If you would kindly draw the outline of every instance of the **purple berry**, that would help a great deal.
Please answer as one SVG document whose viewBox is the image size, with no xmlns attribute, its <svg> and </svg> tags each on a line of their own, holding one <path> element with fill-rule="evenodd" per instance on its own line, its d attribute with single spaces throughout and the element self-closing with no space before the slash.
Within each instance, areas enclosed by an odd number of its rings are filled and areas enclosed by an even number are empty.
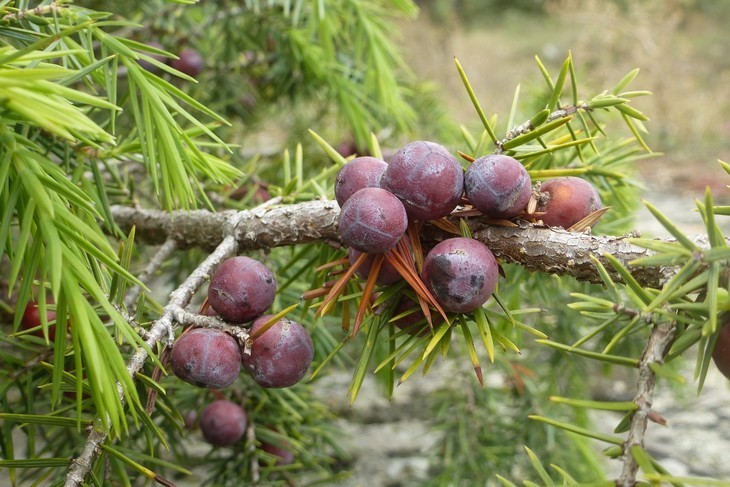
<svg viewBox="0 0 730 487">
<path fill-rule="evenodd" d="M 198 76 L 203 70 L 205 63 L 201 54 L 197 51 L 191 48 L 184 48 L 178 55 L 178 59 L 173 59 L 170 63 L 171 67 L 189 76 L 194 77 Z"/>
<path fill-rule="evenodd" d="M 395 317 L 407 312 L 411 312 L 397 319 L 393 323 L 396 327 L 411 335 L 424 336 L 430 334 L 430 329 L 427 323 L 426 318 L 419 304 L 405 295 L 396 307 L 393 316 Z M 444 320 L 438 312 L 432 310 L 431 317 L 433 325 L 436 326 Z"/>
<path fill-rule="evenodd" d="M 423 221 L 441 218 L 449 214 L 459 203 L 463 190 L 463 171 L 457 159 L 444 147 L 436 143 L 425 141 L 417 141 L 406 145 L 397 151 L 391 159 L 381 182 L 381 186 L 394 194 L 403 202 L 409 217 Z"/>
<path fill-rule="evenodd" d="M 207 406 L 201 414 L 200 421 L 200 426 L 202 434 L 206 441 L 215 446 L 227 446 L 232 445 L 239 441 L 244 435 L 246 431 L 248 420 L 246 413 L 239 405 L 227 400 L 217 400 Z"/>
<path fill-rule="evenodd" d="M 340 207 L 358 190 L 368 187 L 380 187 L 380 182 L 383 174 L 387 168 L 387 164 L 383 161 L 374 157 L 364 156 L 349 160 L 340 170 L 337 175 L 335 183 L 335 197 Z"/>
<path fill-rule="evenodd" d="M 394 247 L 406 231 L 408 220 L 405 208 L 398 198 L 388 191 L 378 188 L 363 188 L 352 195 L 345 203 L 342 208 L 339 219 L 339 232 L 343 242 L 359 251 L 369 253 L 384 253 Z"/>
<path fill-rule="evenodd" d="M 264 451 L 277 458 L 274 464 L 278 466 L 287 465 L 293 463 L 294 459 L 294 453 L 291 449 L 291 446 L 287 444 L 284 446 L 278 446 L 274 444 L 270 443 L 262 443 L 261 448 Z"/>
<path fill-rule="evenodd" d="M 276 291 L 276 282 L 273 273 L 262 263 L 254 259 L 244 256 L 237 256 L 228 259 L 219 265 L 211 279 L 208 291 L 208 299 L 211 306 L 225 321 L 236 324 L 248 322 L 263 314 L 272 305 Z"/>
<path fill-rule="evenodd" d="M 155 74 L 160 72 L 162 70 L 151 62 L 143 59 L 139 59 L 138 64 L 144 69 Z M 152 53 L 144 52 L 144 54 L 161 63 L 165 64 L 168 60 L 168 58 L 161 54 Z M 156 49 L 164 50 L 164 46 L 163 46 L 158 42 L 153 41 L 148 43 L 147 45 Z"/>
<path fill-rule="evenodd" d="M 387 259 L 384 259 L 379 271 L 376 281 L 377 284 L 385 286 L 390 285 L 402 279 L 400 274 Z M 358 268 L 355 272 L 355 274 L 364 280 L 368 279 L 376 255 L 368 255 L 363 263 Z M 353 265 L 362 253 L 354 248 L 349 248 L 348 254 L 350 265 Z"/>
<path fill-rule="evenodd" d="M 498 276 L 498 264 L 491 251 L 482 243 L 474 239 L 458 237 L 443 241 L 438 244 L 429 252 L 424 261 L 422 277 L 425 284 L 438 302 L 447 311 L 461 313 L 468 313 L 483 305 L 489 298 L 496 287 Z"/>
<path fill-rule="evenodd" d="M 514 158 L 504 155 L 488 155 L 475 160 L 465 173 L 464 188 L 467 197 L 474 207 L 488 217 L 506 219 L 519 215 L 526 208 L 532 192 L 530 176 L 522 164 Z"/>
<path fill-rule="evenodd" d="M 253 378 L 256 383 L 267 388 L 279 388 L 288 387 L 297 383 L 304 377 L 313 359 L 314 351 L 312 340 L 306 330 L 298 323 L 283 317 L 254 340 L 249 354 L 243 353 L 241 358 L 244 368 Z M 250 329 L 251 334 L 255 333 L 274 315 L 266 315 L 256 319 Z"/>
<path fill-rule="evenodd" d="M 720 328 L 717 340 L 713 349 L 712 356 L 714 362 L 719 371 L 727 378 L 730 379 L 730 315 L 724 315 L 720 317 L 721 319 Z"/>
<path fill-rule="evenodd" d="M 241 351 L 236 339 L 224 332 L 216 329 L 197 328 L 193 329 L 182 335 L 176 340 L 173 346 L 170 358 L 171 367 L 175 375 L 183 381 L 202 387 L 209 387 L 219 389 L 226 387 L 235 381 L 240 371 L 240 365 Z"/>
<path fill-rule="evenodd" d="M 560 227 L 567 229 L 595 211 L 602 208 L 601 198 L 594 186 L 586 180 L 576 177 L 561 177 L 544 181 L 541 186 L 542 195 L 538 210 L 545 213 L 540 218 L 546 225 Z"/>
</svg>

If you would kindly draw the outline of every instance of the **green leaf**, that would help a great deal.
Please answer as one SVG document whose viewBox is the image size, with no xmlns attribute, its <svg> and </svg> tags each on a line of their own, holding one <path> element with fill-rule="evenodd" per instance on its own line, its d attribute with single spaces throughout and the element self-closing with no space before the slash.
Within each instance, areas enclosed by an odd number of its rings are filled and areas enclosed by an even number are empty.
<svg viewBox="0 0 730 487">
<path fill-rule="evenodd" d="M 546 108 L 552 111 L 558 106 L 560 97 L 564 88 L 564 84 L 572 62 L 572 57 L 569 55 L 564 62 L 562 66 L 557 80 L 552 89 L 550 96 L 546 105 Z"/>
<path fill-rule="evenodd" d="M 533 451 L 526 446 L 524 448 L 528 455 L 533 468 L 535 470 L 542 481 L 544 487 L 554 487 L 555 483 L 554 482 L 542 465 L 540 461 Z"/>
<path fill-rule="evenodd" d="M 595 439 L 612 444 L 621 445 L 625 442 L 622 438 L 593 431 L 572 424 L 551 419 L 546 417 L 535 415 L 529 415 L 528 418 L 537 421 L 554 426 L 561 429 L 586 437 Z"/>
<path fill-rule="evenodd" d="M 477 308 L 474 312 L 474 319 L 488 355 L 490 362 L 494 364 L 494 342 L 492 337 L 491 328 L 487 316 L 482 308 Z"/>
<path fill-rule="evenodd" d="M 49 468 L 68 467 L 69 463 L 69 458 L 34 458 L 32 459 L 2 460 L 0 460 L 0 468 L 6 468 L 10 469 L 15 468 Z"/>
<path fill-rule="evenodd" d="M 350 400 L 350 404 L 353 404 L 362 386 L 370 361 L 375 349 L 377 337 L 382 329 L 378 320 L 374 320 L 369 323 L 365 344 L 364 342 L 355 370 L 353 374 L 353 378 L 348 389 L 348 393 Z"/>
<path fill-rule="evenodd" d="M 0 413 L 0 419 L 1 419 L 22 424 L 36 424 L 48 426 L 55 426 L 71 428 L 76 428 L 78 424 L 78 418 L 70 418 L 54 415 L 25 414 L 7 413 Z M 88 426 L 92 423 L 87 420 L 82 420 L 82 426 Z"/>
<path fill-rule="evenodd" d="M 310 135 L 314 138 L 317 143 L 324 151 L 330 158 L 334 162 L 340 165 L 344 165 L 347 161 L 340 153 L 315 132 L 313 130 L 309 130 Z"/>
<path fill-rule="evenodd" d="M 624 76 L 615 86 L 611 92 L 613 95 L 617 95 L 623 91 L 635 78 L 638 74 L 640 70 L 638 68 L 631 71 Z"/>
<path fill-rule="evenodd" d="M 498 140 L 482 108 L 477 99 L 473 89 L 467 77 L 465 72 L 458 59 L 455 56 L 454 60 L 458 71 L 464 85 L 475 109 L 483 125 L 493 144 L 498 145 Z"/>
<path fill-rule="evenodd" d="M 619 274 L 624 282 L 633 292 L 642 305 L 648 305 L 652 300 L 652 298 L 648 291 L 643 286 L 639 284 L 630 272 L 617 258 L 610 254 L 604 254 L 603 256 Z"/>
<path fill-rule="evenodd" d="M 562 404 L 566 404 L 574 407 L 598 410 L 615 411 L 633 411 L 639 408 L 634 402 L 628 401 L 621 402 L 617 401 L 599 401 L 576 399 L 557 396 L 550 396 L 550 401 Z"/>
<path fill-rule="evenodd" d="M 608 363 L 630 367 L 638 367 L 639 360 L 628 357 L 614 355 L 604 354 L 573 347 L 549 340 L 539 339 L 535 341 L 540 344 L 544 345 L 573 354 Z"/>
</svg>

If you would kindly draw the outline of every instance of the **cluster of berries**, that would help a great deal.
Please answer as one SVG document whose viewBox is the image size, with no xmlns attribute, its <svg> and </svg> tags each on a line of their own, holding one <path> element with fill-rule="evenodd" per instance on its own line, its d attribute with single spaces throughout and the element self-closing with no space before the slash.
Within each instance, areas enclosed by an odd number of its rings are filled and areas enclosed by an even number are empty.
<svg viewBox="0 0 730 487">
<path fill-rule="evenodd" d="M 428 141 L 417 141 L 405 145 L 394 154 L 389 163 L 374 157 L 365 156 L 350 160 L 339 171 L 335 184 L 335 197 L 341 208 L 339 230 L 342 241 L 348 246 L 351 266 L 364 253 L 370 254 L 355 272 L 367 280 L 375 255 L 388 253 L 402 240 L 410 247 L 407 232 L 408 226 L 447 217 L 460 205 L 472 207 L 491 220 L 507 220 L 521 217 L 532 220 L 539 218 L 547 225 L 569 228 L 602 207 L 599 195 L 591 183 L 576 177 L 565 177 L 544 181 L 539 190 L 533 190 L 531 179 L 525 167 L 517 160 L 507 155 L 488 155 L 474 160 L 465 172 L 456 158 L 442 145 Z M 483 305 L 496 288 L 500 267 L 488 247 L 475 239 L 456 237 L 440 242 L 430 250 L 423 260 L 420 278 L 440 306 L 447 312 L 468 313 Z M 378 272 L 377 283 L 383 285 L 392 284 L 401 278 L 400 272 L 385 260 Z M 529 211 L 531 200 L 535 207 Z"/>
</svg>

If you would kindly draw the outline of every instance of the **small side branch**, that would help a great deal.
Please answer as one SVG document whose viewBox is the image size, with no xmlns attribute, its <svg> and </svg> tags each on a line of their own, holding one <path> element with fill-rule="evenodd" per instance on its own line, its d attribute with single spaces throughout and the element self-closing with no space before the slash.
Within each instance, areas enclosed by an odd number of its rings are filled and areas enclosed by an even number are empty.
<svg viewBox="0 0 730 487">
<path fill-rule="evenodd" d="M 157 253 L 151 258 L 146 268 L 139 274 L 138 279 L 143 282 L 145 282 L 160 269 L 169 256 L 174 252 L 177 247 L 177 242 L 173 239 L 168 238 L 165 242 L 159 249 Z M 125 304 L 130 314 L 134 315 L 136 308 L 136 303 L 141 291 L 141 286 L 134 286 L 128 293 L 125 299 Z"/>
<path fill-rule="evenodd" d="M 218 246 L 190 275 L 179 287 L 170 294 L 170 300 L 163 310 L 162 314 L 149 331 L 145 344 L 149 349 L 154 350 L 160 342 L 166 339 L 171 341 L 174 328 L 174 320 L 177 313 L 188 305 L 196 291 L 201 287 L 212 271 L 220 262 L 233 255 L 236 251 L 236 240 L 233 235 L 223 238 Z M 66 478 L 65 487 L 78 487 L 92 468 L 93 463 L 100 451 L 100 445 L 107 439 L 107 434 L 101 419 L 97 419 L 93 424 L 81 455 L 73 461 Z M 148 357 L 147 348 L 140 347 L 130 359 L 126 368 L 132 377 L 141 369 Z"/>
<path fill-rule="evenodd" d="M 674 339 L 676 327 L 674 323 L 665 323 L 654 326 L 639 364 L 639 375 L 637 391 L 634 402 L 638 407 L 632 415 L 628 437 L 625 443 L 622 458 L 623 468 L 620 476 L 616 483 L 617 487 L 634 487 L 637 482 L 636 478 L 639 467 L 631 451 L 633 447 L 643 448 L 644 442 L 644 437 L 648 422 L 652 414 L 651 409 L 656 381 L 656 377 L 651 368 L 653 364 L 661 364 Z"/>
</svg>

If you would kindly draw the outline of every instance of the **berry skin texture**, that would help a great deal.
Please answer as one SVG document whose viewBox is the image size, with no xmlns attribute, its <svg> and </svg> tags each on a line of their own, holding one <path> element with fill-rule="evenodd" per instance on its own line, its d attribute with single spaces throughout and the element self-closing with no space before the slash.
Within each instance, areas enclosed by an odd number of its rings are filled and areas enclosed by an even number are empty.
<svg viewBox="0 0 730 487">
<path fill-rule="evenodd" d="M 508 219 L 517 216 L 526 208 L 532 192 L 530 176 L 522 164 L 514 158 L 504 155 L 487 155 L 476 160 L 466 169 L 464 185 L 466 195 L 473 206 L 490 218 Z"/>
<path fill-rule="evenodd" d="M 368 187 L 380 187 L 380 181 L 388 165 L 383 161 L 374 157 L 364 156 L 350 160 L 341 168 L 336 177 L 335 184 L 335 197 L 340 207 L 358 190 Z"/>
<path fill-rule="evenodd" d="M 417 141 L 408 144 L 397 151 L 391 159 L 381 182 L 381 187 L 393 193 L 403 202 L 409 217 L 423 221 L 437 219 L 450 214 L 459 202 L 463 191 L 464 178 L 462 169 L 456 158 L 444 147 L 436 143 L 427 141 Z"/>
<path fill-rule="evenodd" d="M 237 404 L 227 400 L 217 400 L 208 405 L 201 414 L 200 419 L 200 428 L 204 438 L 209 443 L 216 446 L 229 446 L 234 444 L 240 440 L 245 434 L 248 422 L 247 416 L 242 407 Z"/>
<path fill-rule="evenodd" d="M 241 350 L 235 338 L 222 331 L 214 329 L 197 328 L 189 331 L 178 338 L 173 345 L 170 361 L 173 372 L 179 379 L 200 387 L 208 387 L 218 389 L 225 388 L 235 381 L 240 372 Z"/>
<path fill-rule="evenodd" d="M 179 71 L 193 78 L 198 76 L 203 71 L 205 64 L 203 57 L 199 52 L 191 48 L 184 48 L 178 55 L 178 59 L 175 59 L 170 62 L 170 66 Z"/>
<path fill-rule="evenodd" d="M 210 282 L 208 290 L 208 299 L 210 304 L 220 315 L 223 320 L 230 323 L 239 324 L 251 321 L 261 315 L 270 307 L 274 300 L 276 292 L 276 280 L 272 272 L 262 263 L 254 259 L 244 256 L 237 256 L 228 259 L 220 264 L 216 270 Z"/>
<path fill-rule="evenodd" d="M 724 323 L 720 327 L 720 331 L 712 355 L 713 361 L 718 369 L 726 378 L 730 379 L 730 317 L 726 317 Z"/>
<path fill-rule="evenodd" d="M 602 208 L 600 196 L 594 186 L 587 181 L 577 177 L 561 177 L 544 181 L 541 186 L 541 192 L 547 197 L 544 203 L 539 204 L 537 210 L 546 213 L 540 217 L 545 225 L 566 228 L 567 229 L 593 212 Z"/>
<path fill-rule="evenodd" d="M 474 239 L 458 237 L 445 240 L 436 245 L 427 255 L 424 261 L 422 277 L 425 284 L 442 307 L 447 311 L 458 313 L 468 313 L 483 305 L 489 298 L 496 287 L 498 276 L 498 264 L 491 251 L 482 243 Z"/>
<path fill-rule="evenodd" d="M 343 242 L 359 251 L 369 253 L 384 253 L 394 247 L 406 231 L 408 220 L 405 208 L 399 199 L 391 193 L 381 188 L 363 188 L 353 194 L 343 205 L 339 218 L 339 232 Z"/>
<path fill-rule="evenodd" d="M 314 351 L 312 340 L 306 330 L 298 323 L 286 318 L 282 318 L 254 340 L 249 354 L 243 353 L 241 359 L 244 368 L 252 377 L 256 383 L 265 388 L 282 388 L 292 386 L 301 380 L 306 374 L 313 359 Z M 257 319 L 250 328 L 251 335 L 262 327 L 273 315 L 266 315 Z"/>
</svg>

